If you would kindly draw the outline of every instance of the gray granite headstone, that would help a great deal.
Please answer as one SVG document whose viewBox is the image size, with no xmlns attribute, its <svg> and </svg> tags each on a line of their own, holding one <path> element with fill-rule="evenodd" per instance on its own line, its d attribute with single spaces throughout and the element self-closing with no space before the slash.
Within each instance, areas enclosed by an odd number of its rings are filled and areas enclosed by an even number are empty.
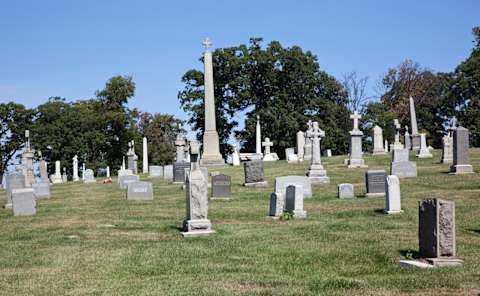
<svg viewBox="0 0 480 296">
<path fill-rule="evenodd" d="M 139 176 L 137 175 L 124 175 L 119 178 L 119 185 L 121 189 L 126 189 L 128 188 L 128 184 L 134 182 L 138 182 L 139 180 Z"/>
<path fill-rule="evenodd" d="M 185 169 L 190 169 L 191 164 L 189 163 L 191 162 L 175 162 L 173 166 L 173 182 L 176 183 L 181 183 L 181 184 L 185 183 L 186 176 L 185 171 Z"/>
<path fill-rule="evenodd" d="M 275 180 L 275 192 L 285 192 L 287 186 L 292 185 L 301 185 L 303 189 L 303 193 L 305 198 L 309 198 L 312 197 L 312 191 L 311 182 L 309 178 L 305 176 L 282 176 L 280 177 L 276 177 Z"/>
<path fill-rule="evenodd" d="M 394 162 L 398 162 L 409 161 L 409 150 L 405 149 L 394 149 L 393 152 L 392 157 L 392 161 Z"/>
<path fill-rule="evenodd" d="M 212 176 L 212 197 L 220 197 L 227 198 L 231 196 L 231 177 L 227 175 L 221 174 L 217 175 Z"/>
<path fill-rule="evenodd" d="M 148 200 L 153 200 L 153 187 L 151 182 L 135 181 L 137 182 L 133 182 L 127 183 L 127 200 L 133 200 L 137 201 Z"/>
<path fill-rule="evenodd" d="M 48 182 L 37 182 L 39 183 L 34 183 L 32 184 L 32 188 L 34 191 L 35 197 L 38 199 L 49 199 L 51 198 L 50 183 Z"/>
<path fill-rule="evenodd" d="M 95 183 L 96 181 L 94 175 L 94 173 L 92 169 L 86 169 L 84 173 L 84 183 Z"/>
<path fill-rule="evenodd" d="M 14 189 L 12 192 L 12 204 L 13 212 L 14 216 L 27 216 L 36 214 L 36 202 L 33 188 L 25 188 L 23 189 Z"/>
<path fill-rule="evenodd" d="M 435 198 L 433 199 L 425 199 L 419 202 L 419 250 L 421 258 L 456 257 L 455 224 L 455 202 Z"/>
<path fill-rule="evenodd" d="M 381 196 L 385 195 L 385 187 L 386 171 L 384 170 L 368 170 L 365 174 L 365 179 L 367 192 L 366 195 L 367 197 L 376 196 Z"/>
<path fill-rule="evenodd" d="M 338 184 L 338 198 L 343 199 L 347 199 L 354 198 L 354 188 L 353 184 L 347 183 L 341 183 L 343 184 Z"/>
<path fill-rule="evenodd" d="M 393 149 L 392 152 L 392 160 L 390 170 L 390 175 L 395 175 L 400 178 L 417 177 L 417 166 L 415 162 L 409 160 L 409 150 L 405 149 Z"/>
<path fill-rule="evenodd" d="M 469 130 L 459 125 L 454 131 L 453 134 L 453 164 L 450 169 L 451 173 L 456 174 L 464 174 L 473 173 L 473 169 L 470 163 L 469 148 Z"/>
<path fill-rule="evenodd" d="M 244 162 L 245 185 L 246 186 L 248 186 L 258 184 L 264 184 L 266 183 L 264 179 L 264 170 L 263 161 L 259 161 L 255 160 L 257 161 L 252 161 Z"/>
<path fill-rule="evenodd" d="M 284 206 L 284 198 L 285 200 L 283 193 L 274 193 L 276 192 L 272 193 L 270 197 L 270 201 L 269 216 L 273 218 L 278 218 L 283 214 Z"/>
<path fill-rule="evenodd" d="M 290 185 L 286 188 L 285 205 L 285 210 L 296 218 L 306 218 L 307 214 L 303 207 L 303 202 L 304 198 L 303 189 L 301 185 Z"/>
<path fill-rule="evenodd" d="M 173 178 L 173 165 L 167 165 L 165 166 L 164 167 L 164 176 L 163 174 L 164 180 L 172 180 Z"/>
<path fill-rule="evenodd" d="M 163 166 L 149 166 L 149 177 L 163 177 L 164 175 L 164 171 Z"/>
<path fill-rule="evenodd" d="M 11 207 L 12 203 L 12 191 L 16 189 L 20 189 L 25 188 L 25 177 L 23 174 L 13 173 L 15 174 L 10 174 L 6 176 L 6 188 L 7 202 L 6 206 L 7 208 Z"/>
</svg>

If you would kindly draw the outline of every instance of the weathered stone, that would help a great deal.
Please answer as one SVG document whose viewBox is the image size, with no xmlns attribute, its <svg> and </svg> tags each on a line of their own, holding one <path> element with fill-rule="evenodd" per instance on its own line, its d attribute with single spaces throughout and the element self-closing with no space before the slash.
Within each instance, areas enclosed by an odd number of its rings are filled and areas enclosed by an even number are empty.
<svg viewBox="0 0 480 296">
<path fill-rule="evenodd" d="M 34 193 L 34 189 L 30 188 L 26 188 L 22 189 L 14 189 L 12 192 L 12 204 L 13 212 L 14 216 L 27 216 L 36 214 L 36 202 Z"/>
<path fill-rule="evenodd" d="M 425 199 L 419 202 L 419 251 L 421 258 L 456 257 L 455 222 L 455 202 L 434 198 L 432 199 Z"/>
<path fill-rule="evenodd" d="M 385 184 L 386 198 L 386 202 L 385 213 L 390 214 L 402 213 L 401 206 L 401 198 L 400 185 L 399 178 L 394 175 L 390 175 L 386 177 Z"/>
<path fill-rule="evenodd" d="M 137 181 L 133 182 L 127 183 L 127 200 L 131 200 L 140 201 L 144 200 L 148 201 L 149 200 L 153 200 L 153 190 L 152 183 L 150 182 Z"/>
<path fill-rule="evenodd" d="M 286 159 L 288 163 L 297 163 L 299 160 L 298 156 L 295 153 L 295 148 L 286 148 L 285 151 Z"/>
<path fill-rule="evenodd" d="M 286 211 L 294 216 L 294 218 L 306 218 L 307 214 L 303 207 L 303 202 L 304 196 L 303 189 L 301 185 L 290 185 L 286 188 L 285 209 Z"/>
<path fill-rule="evenodd" d="M 312 148 L 313 150 L 312 140 L 313 134 L 312 136 L 313 128 L 313 123 L 310 119 L 307 124 L 307 130 L 305 133 L 304 155 L 304 160 L 310 161 L 312 157 Z"/>
<path fill-rule="evenodd" d="M 269 216 L 274 219 L 276 219 L 280 218 L 284 211 L 285 197 L 284 193 L 280 193 L 275 192 L 270 195 L 270 201 Z"/>
<path fill-rule="evenodd" d="M 186 177 L 185 173 L 185 169 L 190 169 L 191 164 L 188 162 L 175 162 L 173 166 L 173 172 L 174 174 L 173 179 L 174 183 L 184 184 L 185 182 Z"/>
<path fill-rule="evenodd" d="M 248 162 L 244 162 L 245 186 L 265 186 L 268 184 L 267 183 L 264 179 L 264 170 L 263 161 L 250 161 Z"/>
<path fill-rule="evenodd" d="M 78 157 L 76 154 L 72 159 L 73 174 L 72 178 L 73 182 L 75 182 L 79 181 L 78 168 Z"/>
<path fill-rule="evenodd" d="M 385 195 L 385 185 L 386 171 L 384 170 L 369 170 L 365 173 L 366 187 L 366 192 L 367 190 L 366 196 L 369 197 L 377 196 L 381 196 Z"/>
<path fill-rule="evenodd" d="M 338 184 L 338 198 L 343 199 L 349 199 L 354 198 L 354 188 L 353 184 L 347 183 L 341 183 L 343 184 Z"/>
<path fill-rule="evenodd" d="M 12 194 L 13 190 L 17 189 L 21 189 L 25 188 L 25 177 L 23 174 L 15 173 L 14 174 L 10 174 L 6 176 L 5 181 L 6 179 L 6 190 L 7 202 L 5 206 L 7 208 L 11 208 L 12 204 Z"/>
<path fill-rule="evenodd" d="M 240 164 L 240 156 L 236 145 L 231 146 L 233 147 L 232 158 L 232 165 L 235 166 L 239 166 Z"/>
<path fill-rule="evenodd" d="M 148 173 L 149 171 L 149 177 L 163 177 L 164 175 L 164 170 L 163 166 L 149 166 Z"/>
<path fill-rule="evenodd" d="M 50 176 L 51 182 L 54 184 L 59 184 L 63 182 L 61 172 L 61 165 L 60 161 L 56 161 L 55 164 L 55 174 Z"/>
<path fill-rule="evenodd" d="M 137 175 L 124 175 L 120 177 L 119 178 L 119 185 L 121 189 L 126 189 L 128 188 L 128 184 L 134 182 L 138 182 L 139 180 L 139 176 Z"/>
<path fill-rule="evenodd" d="M 349 158 L 347 161 L 348 168 L 360 168 L 369 167 L 364 163 L 362 147 L 362 142 L 363 132 L 359 130 L 358 126 L 358 122 L 361 117 L 356 110 L 354 114 L 350 115 L 350 119 L 353 119 L 353 129 L 349 132 L 351 137 Z"/>
<path fill-rule="evenodd" d="M 409 151 L 406 149 L 394 149 L 392 155 L 392 162 L 402 162 L 409 161 Z"/>
<path fill-rule="evenodd" d="M 473 169 L 470 163 L 469 148 L 469 130 L 459 125 L 454 131 L 453 134 L 453 164 L 450 169 L 451 174 L 466 174 L 473 173 Z"/>
<path fill-rule="evenodd" d="M 39 163 L 40 177 L 43 182 L 50 182 L 48 175 L 47 169 L 47 165 L 45 160 L 43 159 L 41 159 Z"/>
<path fill-rule="evenodd" d="M 143 166 L 142 168 L 143 174 L 145 174 L 149 173 L 148 154 L 148 145 L 147 138 L 145 137 L 143 137 L 143 145 L 142 158 L 143 156 L 142 165 Z"/>
<path fill-rule="evenodd" d="M 215 198 L 230 198 L 231 194 L 231 177 L 227 175 L 221 174 L 216 175 L 212 176 L 212 197 Z"/>
<path fill-rule="evenodd" d="M 307 137 L 311 138 L 312 144 L 312 149 L 311 164 L 307 173 L 307 175 L 312 183 L 329 183 L 329 178 L 327 175 L 326 171 L 321 163 L 321 153 L 320 144 L 321 138 L 325 137 L 325 132 L 319 128 L 318 122 L 313 122 L 311 127 L 307 133 Z"/>
<path fill-rule="evenodd" d="M 40 182 L 32 184 L 32 188 L 34 191 L 35 197 L 38 199 L 49 199 L 51 198 L 50 183 L 48 182 Z"/>
<path fill-rule="evenodd" d="M 391 163 L 391 167 L 390 174 L 392 175 L 396 175 L 397 177 L 402 178 L 417 177 L 417 166 L 415 162 L 411 161 L 406 161 L 408 162 L 393 162 Z"/>
<path fill-rule="evenodd" d="M 278 156 L 275 155 L 277 154 L 271 153 L 270 147 L 274 145 L 273 144 L 268 137 L 266 137 L 264 142 L 262 142 L 262 146 L 265 147 L 265 153 L 264 151 L 263 161 L 276 161 L 278 160 Z"/>
<path fill-rule="evenodd" d="M 375 155 L 381 154 L 385 154 L 385 151 L 383 145 L 383 129 L 377 125 L 374 125 L 376 126 L 372 129 L 373 135 L 373 149 L 372 154 Z"/>
<path fill-rule="evenodd" d="M 426 138 L 426 134 L 425 133 L 421 133 L 420 136 L 420 147 L 418 151 L 417 156 L 419 158 L 432 158 L 433 156 L 427 146 Z"/>
<path fill-rule="evenodd" d="M 442 139 L 442 154 L 441 163 L 448 164 L 452 164 L 453 162 L 453 138 L 448 135 L 445 135 Z"/>
<path fill-rule="evenodd" d="M 311 182 L 309 178 L 305 176 L 283 176 L 279 177 L 275 177 L 275 192 L 284 193 L 288 185 L 298 185 L 302 186 L 302 191 L 303 193 L 305 198 L 308 198 L 312 197 L 312 191 Z"/>
<path fill-rule="evenodd" d="M 296 135 L 297 149 L 297 157 L 299 161 L 303 161 L 304 156 L 305 142 L 305 136 L 304 132 L 300 131 L 298 131 Z M 288 161 L 288 158 L 287 159 Z"/>
<path fill-rule="evenodd" d="M 87 169 L 84 173 L 84 183 L 95 183 L 96 181 L 95 179 L 93 170 L 89 169 Z"/>
</svg>

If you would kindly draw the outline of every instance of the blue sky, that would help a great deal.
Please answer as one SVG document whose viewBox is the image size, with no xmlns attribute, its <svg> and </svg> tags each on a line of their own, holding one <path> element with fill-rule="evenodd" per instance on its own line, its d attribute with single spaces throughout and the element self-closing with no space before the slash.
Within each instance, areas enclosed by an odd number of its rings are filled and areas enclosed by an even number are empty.
<svg viewBox="0 0 480 296">
<path fill-rule="evenodd" d="M 373 93 L 372 87 L 386 69 L 396 65 L 408 57 L 435 71 L 450 71 L 469 55 L 473 44 L 471 30 L 473 26 L 480 25 L 480 0 L 446 1 L 390 1 L 386 0 L 342 1 L 159 1 L 65 1 L 14 1 L 0 0 L 0 103 L 12 100 L 33 107 L 44 102 L 51 96 L 60 96 L 72 100 L 91 98 L 97 89 L 101 89 L 109 77 L 120 74 L 132 74 L 138 88 L 129 105 L 145 111 L 171 113 L 183 119 L 187 118 L 178 103 L 177 92 L 182 88 L 181 77 L 189 68 L 203 69 L 198 59 L 202 53 L 202 39 L 207 36 L 212 40 L 214 47 L 226 47 L 248 42 L 250 37 L 263 37 L 265 41 L 278 40 L 285 46 L 297 45 L 316 54 L 322 69 L 337 77 L 355 70 L 360 76 L 370 76 L 369 93 Z"/>
</svg>

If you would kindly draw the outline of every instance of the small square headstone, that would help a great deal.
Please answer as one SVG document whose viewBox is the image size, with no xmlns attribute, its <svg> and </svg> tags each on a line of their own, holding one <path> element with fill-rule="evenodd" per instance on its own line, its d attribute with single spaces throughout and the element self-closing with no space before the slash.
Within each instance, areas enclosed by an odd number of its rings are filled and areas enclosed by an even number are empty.
<svg viewBox="0 0 480 296">
<path fill-rule="evenodd" d="M 175 183 L 179 183 L 184 184 L 186 179 L 185 169 L 190 169 L 191 164 L 189 163 L 191 162 L 175 162 L 173 166 L 173 182 Z"/>
<path fill-rule="evenodd" d="M 92 169 L 87 169 L 86 171 L 85 169 L 84 176 L 84 183 L 93 183 L 97 182 L 95 180 L 94 173 Z"/>
<path fill-rule="evenodd" d="M 384 170 L 369 170 L 365 173 L 366 185 L 367 192 L 366 195 L 367 197 L 380 196 L 384 196 L 385 194 L 385 187 L 386 171 Z"/>
<path fill-rule="evenodd" d="M 39 183 L 34 183 L 32 184 L 32 188 L 34 191 L 35 197 L 38 199 L 50 199 L 51 195 L 50 187 L 50 183 L 46 182 L 37 182 Z"/>
<path fill-rule="evenodd" d="M 264 179 L 264 170 L 263 161 L 259 161 L 255 160 L 257 161 L 252 161 L 244 162 L 245 186 L 265 186 L 268 184 L 267 183 Z"/>
<path fill-rule="evenodd" d="M 13 212 L 14 216 L 27 216 L 36 214 L 36 202 L 33 188 L 25 188 L 23 189 L 14 189 L 12 192 L 12 204 Z"/>
<path fill-rule="evenodd" d="M 163 166 L 149 166 L 149 177 L 163 177 Z"/>
<path fill-rule="evenodd" d="M 164 180 L 172 180 L 173 178 L 173 165 L 165 165 L 164 168 L 164 176 L 163 174 Z"/>
<path fill-rule="evenodd" d="M 343 184 L 338 184 L 338 198 L 343 199 L 347 199 L 354 198 L 354 188 L 353 184 L 347 183 L 341 183 Z"/>
<path fill-rule="evenodd" d="M 121 189 L 126 189 L 128 188 L 128 184 L 134 182 L 138 182 L 139 180 L 139 176 L 137 175 L 124 175 L 120 177 L 119 181 L 119 185 Z"/>
<path fill-rule="evenodd" d="M 153 200 L 153 189 L 152 184 L 153 183 L 149 182 L 135 181 L 137 182 L 131 182 L 127 184 L 127 200 L 133 200 L 137 201 L 148 200 Z"/>
<path fill-rule="evenodd" d="M 231 177 L 227 175 L 221 174 L 217 175 L 212 176 L 212 197 L 229 198 L 231 195 Z"/>
</svg>

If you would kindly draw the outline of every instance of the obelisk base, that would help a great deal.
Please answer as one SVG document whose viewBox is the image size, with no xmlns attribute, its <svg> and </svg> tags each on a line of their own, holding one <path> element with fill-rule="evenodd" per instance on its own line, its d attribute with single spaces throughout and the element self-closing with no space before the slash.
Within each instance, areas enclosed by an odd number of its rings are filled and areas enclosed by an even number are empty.
<svg viewBox="0 0 480 296">
<path fill-rule="evenodd" d="M 329 183 L 330 181 L 325 169 L 324 169 L 323 165 L 319 164 L 312 164 L 307 174 L 308 177 L 312 184 L 322 184 Z"/>
<path fill-rule="evenodd" d="M 411 135 L 411 140 L 412 149 L 413 151 L 417 151 L 420 150 L 421 144 L 421 137 L 418 133 L 417 135 Z"/>
<path fill-rule="evenodd" d="M 200 161 L 200 165 L 205 167 L 216 166 L 224 166 L 225 162 L 220 153 L 219 148 L 219 139 L 218 135 L 216 131 L 205 131 L 203 139 L 203 153 L 202 158 Z"/>
<path fill-rule="evenodd" d="M 471 165 L 452 165 L 450 168 L 450 174 L 472 174 L 474 173 L 473 168 Z"/>
</svg>

